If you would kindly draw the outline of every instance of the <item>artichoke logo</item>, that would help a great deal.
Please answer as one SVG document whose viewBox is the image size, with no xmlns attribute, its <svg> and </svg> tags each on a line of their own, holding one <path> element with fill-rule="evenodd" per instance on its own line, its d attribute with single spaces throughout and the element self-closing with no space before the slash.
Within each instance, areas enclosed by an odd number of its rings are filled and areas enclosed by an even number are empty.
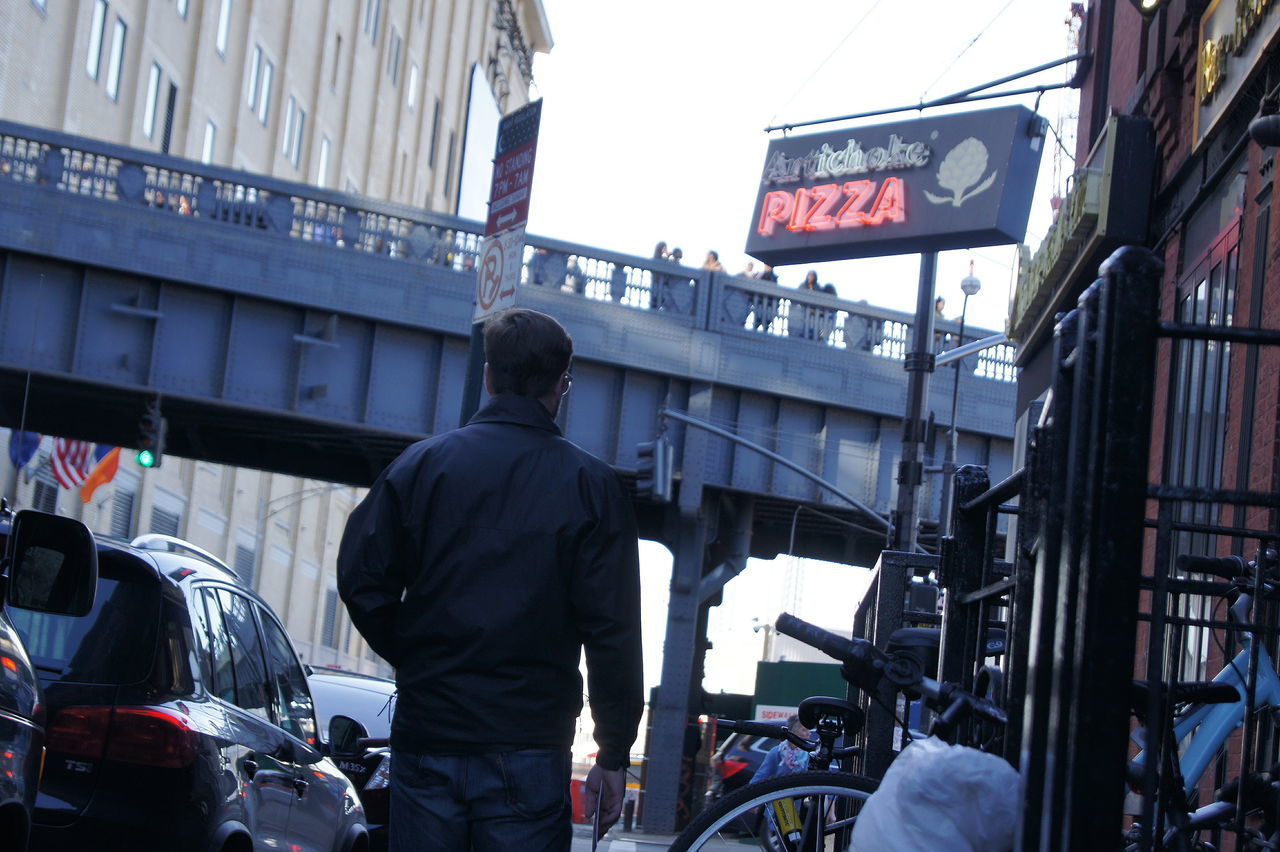
<svg viewBox="0 0 1280 852">
<path fill-rule="evenodd" d="M 988 164 L 988 150 L 980 140 L 970 136 L 957 145 L 943 158 L 938 169 L 937 180 L 941 187 L 952 192 L 952 196 L 938 196 L 925 189 L 924 194 L 929 201 L 935 204 L 949 203 L 956 208 L 992 186 L 997 175 L 995 170 L 984 180 L 979 181 Z"/>
</svg>

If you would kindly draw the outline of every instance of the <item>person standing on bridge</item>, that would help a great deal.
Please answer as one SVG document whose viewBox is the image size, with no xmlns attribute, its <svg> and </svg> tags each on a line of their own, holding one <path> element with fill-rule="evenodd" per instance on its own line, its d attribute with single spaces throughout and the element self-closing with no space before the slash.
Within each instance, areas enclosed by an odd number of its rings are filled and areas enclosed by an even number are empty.
<svg viewBox="0 0 1280 852">
<path fill-rule="evenodd" d="M 492 317 L 484 326 L 485 384 L 491 398 L 465 427 L 413 444 L 382 473 L 348 521 L 338 556 L 338 588 L 355 625 L 373 649 L 396 668 L 398 699 L 392 726 L 390 850 L 570 850 L 570 747 L 583 701 L 579 659 L 585 647 L 589 696 L 599 752 L 587 780 L 587 815 L 599 808 L 601 834 L 620 817 L 625 791 L 625 774 L 643 706 L 637 530 L 629 498 L 612 468 L 562 437 L 555 418 L 571 384 L 572 340 L 556 320 L 535 310 L 512 309 Z"/>
</svg>

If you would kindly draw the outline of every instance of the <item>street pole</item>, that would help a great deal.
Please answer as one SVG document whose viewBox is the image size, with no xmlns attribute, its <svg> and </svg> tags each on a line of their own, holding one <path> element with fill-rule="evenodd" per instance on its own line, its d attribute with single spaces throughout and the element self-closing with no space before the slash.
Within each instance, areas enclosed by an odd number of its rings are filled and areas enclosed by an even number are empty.
<svg viewBox="0 0 1280 852">
<path fill-rule="evenodd" d="M 483 381 L 484 350 L 483 331 L 483 321 L 472 325 L 470 337 L 468 361 L 459 423 L 459 427 L 466 425 L 479 408 Z"/>
<path fill-rule="evenodd" d="M 934 369 L 933 337 L 934 333 L 934 299 L 937 255 L 935 251 L 921 254 L 916 316 L 914 321 L 912 350 L 906 356 L 904 367 L 908 374 L 908 389 L 907 406 L 903 424 L 902 451 L 898 474 L 898 495 L 894 527 L 891 533 L 890 549 L 903 552 L 914 552 L 917 541 L 917 520 L 916 499 L 923 472 L 922 451 L 925 442 L 923 413 L 928 393 L 929 377 Z"/>
<path fill-rule="evenodd" d="M 940 535 L 951 535 L 952 496 L 952 483 L 956 467 L 955 463 L 958 447 L 957 417 L 958 413 L 958 387 L 964 358 L 958 358 L 953 363 L 954 374 L 950 418 L 948 422 L 948 434 L 942 467 L 942 492 L 940 526 Z M 964 346 L 964 334 L 968 299 L 980 290 L 981 282 L 974 274 L 973 262 L 971 260 L 969 274 L 960 284 L 964 295 L 960 320 L 958 346 Z"/>
</svg>

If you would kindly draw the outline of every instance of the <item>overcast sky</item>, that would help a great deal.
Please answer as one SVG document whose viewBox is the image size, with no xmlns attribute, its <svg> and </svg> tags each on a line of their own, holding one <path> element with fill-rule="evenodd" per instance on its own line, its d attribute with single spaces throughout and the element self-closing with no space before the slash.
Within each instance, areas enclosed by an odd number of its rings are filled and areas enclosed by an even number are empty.
<svg viewBox="0 0 1280 852">
<path fill-rule="evenodd" d="M 534 60 L 535 94 L 544 97 L 529 232 L 648 257 L 659 239 L 683 249 L 686 260 L 698 266 L 709 249 L 717 250 L 729 271 L 739 271 L 768 138 L 765 126 L 919 103 L 1069 55 L 1066 0 L 787 0 L 650 0 L 641 4 L 590 0 L 543 0 L 556 46 Z M 815 620 L 845 629 L 866 582 L 867 570 L 845 566 L 816 567 L 805 575 L 798 595 L 786 586 L 783 557 L 774 564 L 756 562 L 729 586 L 724 604 L 713 611 L 707 687 L 749 692 L 763 637 L 751 631 L 753 618 L 770 622 L 786 604 Z M 1011 289 L 1013 250 L 1000 247 L 947 253 L 940 257 L 937 292 L 948 300 L 948 315 L 957 317 L 963 297 L 958 286 L 972 256 L 983 290 L 969 302 L 969 323 L 1003 331 Z M 835 283 L 841 297 L 914 312 L 919 258 L 910 256 L 819 265 L 821 281 Z M 658 682 L 669 559 L 657 545 L 645 549 L 646 681 Z M 1036 247 L 1050 222 L 1049 199 L 1075 167 L 1051 138 L 1045 150 L 1027 241 Z M 1075 147 L 1068 117 L 1077 99 L 1053 92 L 1044 95 L 1038 110 Z M 1060 67 L 1009 86 L 1060 83 L 1069 73 Z M 796 286 L 810 265 L 778 269 L 783 286 Z M 1019 103 L 1035 107 L 1035 96 L 979 103 L 971 109 Z M 906 119 L 910 112 L 815 130 Z"/>
<path fill-rule="evenodd" d="M 768 139 L 764 126 L 910 104 L 947 94 L 1068 55 L 1067 3 L 1056 0 L 877 0 L 652 0 L 640 4 L 591 0 L 543 0 L 556 46 L 534 62 L 535 82 L 544 102 L 529 229 L 532 233 L 648 256 L 659 239 L 684 249 L 685 259 L 699 266 L 708 249 L 716 249 L 730 271 L 739 271 L 748 259 L 743 252 Z M 835 283 L 841 296 L 913 312 L 919 261 L 915 254 L 887 260 L 866 260 L 820 266 L 822 280 Z M 970 301 L 970 322 L 1002 329 L 1009 296 L 1012 249 L 986 248 L 972 252 L 984 290 Z M 1049 223 L 1056 144 L 1051 140 L 1044 158 L 1028 241 L 1037 245 Z M 949 252 L 940 259 L 938 293 L 948 299 L 948 314 L 958 314 L 969 252 Z M 1048 92 L 1039 111 L 1056 126 L 1065 98 Z M 804 132 L 911 118 L 912 112 L 858 122 L 821 126 Z M 1061 82 L 1067 73 L 1059 67 L 1018 85 Z M 781 270 L 783 285 L 798 285 L 807 265 Z M 984 102 L 973 108 L 1036 102 L 1030 97 Z M 1070 160 L 1059 163 L 1063 176 L 1072 172 Z"/>
</svg>

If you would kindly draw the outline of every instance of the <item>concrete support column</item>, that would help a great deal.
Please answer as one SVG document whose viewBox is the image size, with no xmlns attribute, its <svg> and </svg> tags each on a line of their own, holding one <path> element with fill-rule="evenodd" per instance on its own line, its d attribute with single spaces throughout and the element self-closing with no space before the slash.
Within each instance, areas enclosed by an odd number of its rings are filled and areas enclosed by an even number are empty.
<svg viewBox="0 0 1280 852">
<path fill-rule="evenodd" d="M 705 547 L 710 535 L 709 517 L 715 506 L 706 500 L 697 512 L 680 512 L 674 554 L 661 683 L 657 691 L 655 704 L 649 708 L 651 723 L 645 797 L 644 824 L 646 832 L 672 833 L 680 826 L 683 806 L 680 791 L 686 731 L 690 720 L 693 695 L 700 690 L 704 646 L 705 618 L 701 616 L 700 585 L 704 568 Z"/>
<path fill-rule="evenodd" d="M 700 695 L 705 644 L 705 619 L 701 614 L 701 585 L 705 568 L 707 544 L 714 536 L 718 503 L 714 496 L 706 495 L 703 485 L 707 451 L 707 434 L 701 430 L 685 428 L 682 435 L 681 474 L 677 504 L 669 508 L 673 562 L 663 658 L 662 678 L 650 711 L 650 731 L 643 826 L 647 832 L 671 833 L 680 825 L 682 804 L 680 794 L 685 739 L 694 695 Z M 706 419 L 710 416 L 713 391 L 711 384 L 702 383 L 691 386 L 687 408 L 690 415 Z"/>
</svg>

